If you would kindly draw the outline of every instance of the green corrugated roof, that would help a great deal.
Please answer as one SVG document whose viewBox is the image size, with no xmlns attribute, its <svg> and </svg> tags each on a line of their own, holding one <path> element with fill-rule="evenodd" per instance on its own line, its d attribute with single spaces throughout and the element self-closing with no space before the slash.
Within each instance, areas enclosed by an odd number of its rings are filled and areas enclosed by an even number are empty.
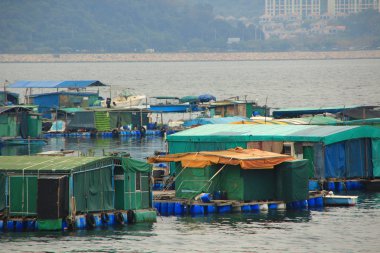
<svg viewBox="0 0 380 253">
<path fill-rule="evenodd" d="M 68 173 L 72 171 L 76 171 L 95 168 L 95 165 L 99 162 L 110 162 L 112 158 L 106 157 L 57 157 L 35 156 L 0 156 L 0 171 L 19 172 L 33 172 L 31 171 L 40 172 L 50 173 L 59 172 Z"/>
<path fill-rule="evenodd" d="M 293 141 L 316 142 L 323 142 L 325 145 L 350 139 L 361 138 L 380 138 L 380 129 L 374 127 L 364 126 L 326 126 L 304 125 L 248 125 L 243 124 L 239 125 L 229 124 L 219 124 L 217 125 L 205 125 L 184 131 L 168 136 L 168 141 L 210 142 L 249 141 Z"/>
</svg>

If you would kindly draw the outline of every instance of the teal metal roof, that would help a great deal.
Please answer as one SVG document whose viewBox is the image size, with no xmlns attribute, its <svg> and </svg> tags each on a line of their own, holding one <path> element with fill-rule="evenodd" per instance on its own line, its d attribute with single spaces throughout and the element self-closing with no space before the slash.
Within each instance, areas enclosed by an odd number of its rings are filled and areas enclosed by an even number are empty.
<svg viewBox="0 0 380 253">
<path fill-rule="evenodd" d="M 380 129 L 368 126 L 326 126 L 304 125 L 248 125 L 243 124 L 239 125 L 229 124 L 220 124 L 216 125 L 206 125 L 187 130 L 168 136 L 167 140 L 170 142 L 180 141 L 199 142 L 253 141 L 292 141 L 315 142 L 321 142 L 326 145 L 350 139 L 363 138 L 380 138 Z"/>
</svg>

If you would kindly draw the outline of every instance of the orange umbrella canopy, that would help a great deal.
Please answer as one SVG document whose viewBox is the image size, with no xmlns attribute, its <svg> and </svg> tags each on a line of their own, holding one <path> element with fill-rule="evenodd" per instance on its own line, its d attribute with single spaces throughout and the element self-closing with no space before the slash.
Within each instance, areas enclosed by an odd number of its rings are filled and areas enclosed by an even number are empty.
<svg viewBox="0 0 380 253">
<path fill-rule="evenodd" d="M 149 163 L 168 162 L 181 162 L 182 167 L 201 168 L 215 164 L 239 165 L 243 169 L 273 169 L 275 165 L 279 164 L 285 161 L 295 160 L 292 156 L 259 150 L 260 149 L 250 149 L 237 148 L 221 151 L 207 151 L 187 153 L 171 154 L 164 156 L 151 157 L 147 159 Z"/>
</svg>

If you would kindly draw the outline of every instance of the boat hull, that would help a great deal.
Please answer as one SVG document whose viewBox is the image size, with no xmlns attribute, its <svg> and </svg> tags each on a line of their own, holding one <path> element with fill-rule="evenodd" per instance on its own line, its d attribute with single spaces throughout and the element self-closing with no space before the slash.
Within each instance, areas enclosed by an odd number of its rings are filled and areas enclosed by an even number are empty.
<svg viewBox="0 0 380 253">
<path fill-rule="evenodd" d="M 328 195 L 324 197 L 324 204 L 327 206 L 353 206 L 357 204 L 357 196 L 342 196 L 334 195 L 330 196 Z"/>
</svg>

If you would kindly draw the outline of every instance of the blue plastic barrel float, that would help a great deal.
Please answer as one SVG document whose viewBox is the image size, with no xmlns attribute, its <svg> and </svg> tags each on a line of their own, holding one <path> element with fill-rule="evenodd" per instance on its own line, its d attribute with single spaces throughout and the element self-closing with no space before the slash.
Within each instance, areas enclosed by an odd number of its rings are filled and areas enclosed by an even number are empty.
<svg viewBox="0 0 380 253">
<path fill-rule="evenodd" d="M 212 198 L 211 194 L 209 193 L 202 193 L 200 196 L 201 201 L 205 203 L 207 203 L 211 202 Z"/>
<path fill-rule="evenodd" d="M 166 202 L 162 202 L 161 205 L 161 215 L 168 215 L 168 203 Z"/>
<path fill-rule="evenodd" d="M 3 220 L 0 220 L 0 230 L 1 232 L 4 228 L 4 224 Z"/>
<path fill-rule="evenodd" d="M 207 213 L 210 214 L 218 212 L 217 211 L 217 209 L 215 205 L 208 205 L 207 208 Z"/>
<path fill-rule="evenodd" d="M 269 209 L 273 210 L 278 208 L 278 204 L 276 203 L 269 203 L 268 206 Z"/>
<path fill-rule="evenodd" d="M 341 181 L 337 182 L 335 182 L 335 187 L 336 191 L 340 192 L 344 190 L 344 183 Z"/>
<path fill-rule="evenodd" d="M 182 204 L 178 202 L 176 204 L 175 202 L 174 210 L 174 214 L 177 215 L 183 215 L 184 213 L 184 208 L 183 204 Z"/>
<path fill-rule="evenodd" d="M 161 203 L 159 202 L 154 202 L 154 207 L 160 214 L 161 212 Z"/>
<path fill-rule="evenodd" d="M 86 227 L 86 223 L 85 218 L 84 216 L 79 216 L 75 218 L 75 225 L 77 229 L 84 229 Z"/>
<path fill-rule="evenodd" d="M 315 199 L 316 198 L 311 198 L 307 200 L 308 202 L 308 207 L 315 207 L 316 206 Z"/>
<path fill-rule="evenodd" d="M 220 191 L 215 191 L 213 194 L 215 200 L 221 200 L 222 196 L 222 192 Z"/>
<path fill-rule="evenodd" d="M 114 225 L 116 223 L 115 216 L 113 213 L 108 213 L 109 218 L 108 225 Z"/>
<path fill-rule="evenodd" d="M 336 190 L 335 189 L 335 182 L 331 181 L 328 181 L 326 184 L 326 186 L 327 190 L 332 191 Z"/>
<path fill-rule="evenodd" d="M 15 231 L 20 232 L 22 232 L 24 229 L 24 222 L 21 220 L 17 220 L 13 223 L 16 223 L 14 224 L 15 228 Z"/>
<path fill-rule="evenodd" d="M 173 215 L 175 210 L 175 203 L 171 202 L 169 202 L 168 205 L 168 215 Z"/>
<path fill-rule="evenodd" d="M 14 221 L 12 220 L 8 220 L 7 223 L 7 231 L 13 231 L 14 229 Z"/>
<path fill-rule="evenodd" d="M 232 205 L 224 205 L 222 206 L 218 206 L 218 212 L 221 213 L 228 213 L 232 211 Z"/>
<path fill-rule="evenodd" d="M 302 207 L 303 209 L 308 207 L 308 203 L 307 200 L 301 200 L 299 201 L 300 205 L 299 203 L 301 209 Z"/>
<path fill-rule="evenodd" d="M 301 208 L 301 204 L 300 201 L 293 201 L 292 204 L 292 208 L 295 209 L 300 209 Z"/>
<path fill-rule="evenodd" d="M 254 205 L 250 205 L 251 211 L 254 212 L 260 212 L 260 208 L 259 204 L 252 204 Z"/>
<path fill-rule="evenodd" d="M 191 214 L 195 215 L 204 214 L 204 206 L 200 205 L 191 205 L 191 206 L 190 210 Z"/>
<path fill-rule="evenodd" d="M 249 205 L 242 205 L 241 207 L 241 211 L 244 212 L 251 212 L 251 206 Z"/>
<path fill-rule="evenodd" d="M 315 199 L 315 206 L 318 207 L 323 207 L 324 206 L 323 202 L 323 198 L 322 197 L 318 197 L 316 198 Z"/>
<path fill-rule="evenodd" d="M 102 225 L 102 221 L 100 216 L 98 215 L 94 215 L 95 222 L 95 226 L 98 227 L 100 227 Z"/>
<path fill-rule="evenodd" d="M 345 183 L 346 189 L 350 191 L 350 190 L 354 190 L 355 186 L 353 182 L 351 181 L 346 181 Z"/>
</svg>

